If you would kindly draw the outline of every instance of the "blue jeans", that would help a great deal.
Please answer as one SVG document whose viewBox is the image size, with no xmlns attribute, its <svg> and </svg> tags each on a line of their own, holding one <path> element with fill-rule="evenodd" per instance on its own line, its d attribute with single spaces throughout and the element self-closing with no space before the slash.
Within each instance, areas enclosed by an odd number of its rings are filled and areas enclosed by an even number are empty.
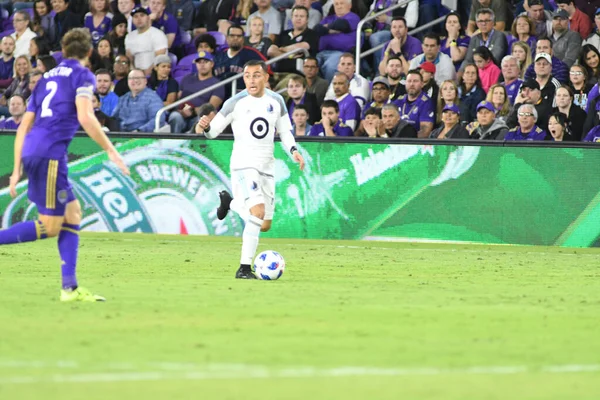
<svg viewBox="0 0 600 400">
<path fill-rule="evenodd" d="M 369 38 L 370 47 L 373 48 L 377 46 L 385 43 L 391 40 L 392 36 L 390 31 L 384 30 L 383 31 L 379 31 L 372 34 Z M 377 71 L 382 58 L 382 49 L 379 49 L 377 52 L 373 53 L 374 66 L 374 70 Z"/>
<path fill-rule="evenodd" d="M 178 111 L 174 111 L 169 114 L 168 121 L 171 128 L 171 133 L 186 133 L 190 131 L 198 121 L 198 117 L 191 117 L 187 119 L 182 116 Z"/>
<path fill-rule="evenodd" d="M 323 78 L 329 82 L 331 82 L 335 73 L 337 72 L 337 67 L 339 62 L 339 58 L 344 53 L 340 51 L 330 50 L 325 50 L 317 53 L 317 58 Z"/>
</svg>

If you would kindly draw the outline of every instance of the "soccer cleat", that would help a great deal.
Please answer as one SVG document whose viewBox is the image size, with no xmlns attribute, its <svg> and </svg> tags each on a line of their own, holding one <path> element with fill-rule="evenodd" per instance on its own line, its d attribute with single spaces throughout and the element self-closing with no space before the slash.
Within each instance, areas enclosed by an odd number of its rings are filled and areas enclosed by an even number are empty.
<svg viewBox="0 0 600 400">
<path fill-rule="evenodd" d="M 250 266 L 248 265 L 241 265 L 239 269 L 237 271 L 235 277 L 237 279 L 258 279 L 252 271 Z"/>
<path fill-rule="evenodd" d="M 92 293 L 89 290 L 81 287 L 79 287 L 73 290 L 61 290 L 60 299 L 61 302 L 103 302 L 107 300 L 103 297 Z"/>
<path fill-rule="evenodd" d="M 227 215 L 227 214 L 230 209 L 230 204 L 232 200 L 232 198 L 230 194 L 226 191 L 220 191 L 219 194 L 220 200 L 220 204 L 218 208 L 217 209 L 217 216 L 219 220 L 223 220 Z"/>
</svg>

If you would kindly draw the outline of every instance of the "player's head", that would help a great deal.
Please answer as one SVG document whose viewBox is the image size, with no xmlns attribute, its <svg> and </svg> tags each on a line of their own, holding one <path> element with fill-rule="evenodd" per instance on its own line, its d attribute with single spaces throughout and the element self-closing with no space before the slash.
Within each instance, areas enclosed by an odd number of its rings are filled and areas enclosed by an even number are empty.
<svg viewBox="0 0 600 400">
<path fill-rule="evenodd" d="M 262 96 L 267 83 L 268 78 L 267 67 L 264 61 L 260 60 L 251 60 L 246 63 L 244 67 L 243 74 L 244 82 L 249 94 L 258 97 Z"/>
<path fill-rule="evenodd" d="M 334 100 L 325 100 L 321 106 L 321 115 L 322 119 L 328 119 L 333 127 L 338 121 L 339 117 L 339 107 L 338 103 Z"/>
<path fill-rule="evenodd" d="M 74 28 L 67 32 L 63 37 L 61 42 L 62 48 L 62 52 L 65 58 L 73 58 L 82 61 L 87 59 L 91 54 L 93 48 L 92 45 L 91 36 L 87 28 Z"/>
</svg>

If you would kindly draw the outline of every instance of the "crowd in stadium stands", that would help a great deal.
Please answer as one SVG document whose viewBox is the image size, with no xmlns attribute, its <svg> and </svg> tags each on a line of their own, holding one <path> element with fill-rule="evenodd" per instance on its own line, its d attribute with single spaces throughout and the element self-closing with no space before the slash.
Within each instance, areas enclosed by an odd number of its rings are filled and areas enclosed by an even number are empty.
<svg viewBox="0 0 600 400">
<path fill-rule="evenodd" d="M 216 84 L 241 72 L 247 60 L 268 60 L 298 49 L 305 50 L 271 64 L 269 87 L 284 95 L 296 136 L 346 136 L 457 139 L 581 141 L 600 142 L 600 0 L 414 0 L 363 25 L 361 50 L 380 47 L 371 55 L 355 61 L 356 33 L 360 20 L 396 4 L 399 0 L 146 0 L 138 3 L 134 0 L 36 0 L 32 2 L 1 2 L 0 115 L 0 129 L 16 129 L 21 120 L 31 91 L 44 72 L 56 66 L 62 58 L 60 40 L 73 27 L 88 27 L 95 47 L 88 66 L 97 77 L 96 113 L 107 131 L 153 132 L 158 109 L 204 89 L 210 90 L 163 115 L 160 123 L 175 133 L 190 132 L 201 114 L 214 113 L 233 92 L 244 89 L 244 80 L 214 88 Z M 440 18 L 444 20 L 412 36 L 409 31 Z M 455 12 L 446 7 L 453 3 L 458 8 Z M 360 61 L 360 75 L 355 72 Z"/>
</svg>

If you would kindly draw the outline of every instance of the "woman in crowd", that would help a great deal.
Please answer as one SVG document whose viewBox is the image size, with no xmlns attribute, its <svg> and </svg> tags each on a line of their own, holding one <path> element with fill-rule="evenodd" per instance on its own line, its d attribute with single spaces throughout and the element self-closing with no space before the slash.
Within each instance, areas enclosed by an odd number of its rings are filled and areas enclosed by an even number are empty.
<svg viewBox="0 0 600 400">
<path fill-rule="evenodd" d="M 492 85 L 497 82 L 501 74 L 501 70 L 496 64 L 493 56 L 490 50 L 484 46 L 480 46 L 474 50 L 473 60 L 478 69 L 478 74 L 483 90 L 487 93 Z"/>
<path fill-rule="evenodd" d="M 585 110 L 587 109 L 588 94 L 591 90 L 593 86 L 587 82 L 587 70 L 583 65 L 576 64 L 571 67 L 569 74 L 569 87 L 573 90 L 574 96 L 573 104 Z"/>
<path fill-rule="evenodd" d="M 565 141 L 574 140 L 573 137 L 569 131 L 569 128 L 567 124 L 567 116 L 560 112 L 554 112 L 549 118 L 548 125 L 548 129 L 551 136 L 554 141 Z"/>
<path fill-rule="evenodd" d="M 33 30 L 38 36 L 44 37 L 48 43 L 55 43 L 55 23 L 54 16 L 51 12 L 52 8 L 49 0 L 34 0 L 34 7 Z"/>
<path fill-rule="evenodd" d="M 110 41 L 115 57 L 118 55 L 122 55 L 126 54 L 125 43 L 125 37 L 127 33 L 127 21 L 122 14 L 118 13 L 113 18 L 111 22 L 112 24 L 112 29 L 107 35 L 107 39 Z"/>
<path fill-rule="evenodd" d="M 89 11 L 84 18 L 84 25 L 90 32 L 92 39 L 93 45 L 96 46 L 102 37 L 109 33 L 111 26 L 113 15 L 110 11 L 110 0 L 89 0 Z"/>
<path fill-rule="evenodd" d="M 38 57 L 36 61 L 36 68 L 40 70 L 40 71 L 44 73 L 52 69 L 57 66 L 57 64 L 56 60 L 53 56 L 49 55 L 43 55 L 39 57 Z"/>
<path fill-rule="evenodd" d="M 525 15 L 521 15 L 514 19 L 511 29 L 511 34 L 507 35 L 508 49 L 511 49 L 513 44 L 519 41 L 526 43 L 533 50 L 537 41 L 535 29 L 535 25 L 533 21 L 529 16 Z"/>
<path fill-rule="evenodd" d="M 573 91 L 567 86 L 562 86 L 556 90 L 554 101 L 557 107 L 553 110 L 562 113 L 566 116 L 570 135 L 566 136 L 564 140 L 569 140 L 580 141 L 582 137 L 585 122 L 587 116 L 586 112 L 577 106 L 573 105 Z"/>
<path fill-rule="evenodd" d="M 246 46 L 249 46 L 254 48 L 264 55 L 268 59 L 267 51 L 272 44 L 273 44 L 270 38 L 264 35 L 264 20 L 259 16 L 256 15 L 249 19 L 248 28 L 249 36 L 246 36 L 244 40 Z"/>
<path fill-rule="evenodd" d="M 50 54 L 50 44 L 42 37 L 38 36 L 33 38 L 30 42 L 29 48 L 30 60 L 31 65 L 35 68 L 37 65 L 37 59 L 42 56 Z"/>
<path fill-rule="evenodd" d="M 506 122 L 511 109 L 511 106 L 507 94 L 505 86 L 500 84 L 493 84 L 488 92 L 486 97 L 486 101 L 492 103 L 496 111 L 496 118 L 501 119 Z"/>
<path fill-rule="evenodd" d="M 592 45 L 587 44 L 582 47 L 580 53 L 578 64 L 584 66 L 587 72 L 587 84 L 593 85 L 597 83 L 600 77 L 600 52 Z"/>
<path fill-rule="evenodd" d="M 460 123 L 460 111 L 458 105 L 446 105 L 442 111 L 442 125 L 438 128 L 433 130 L 430 135 L 430 138 L 435 139 L 468 139 L 469 135 L 465 128 Z"/>
<path fill-rule="evenodd" d="M 467 64 L 464 70 L 462 78 L 459 82 L 460 116 L 461 122 L 465 124 L 472 122 L 476 119 L 476 108 L 479 102 L 485 99 L 486 94 L 481 85 L 477 67 L 473 64 Z"/>
<path fill-rule="evenodd" d="M 440 51 L 450 56 L 457 70 L 458 70 L 465 57 L 470 41 L 470 37 L 466 35 L 463 28 L 460 23 L 460 18 L 458 13 L 454 12 L 450 12 L 445 19 L 442 36 L 440 43 Z"/>
<path fill-rule="evenodd" d="M 101 68 L 109 70 L 112 74 L 114 62 L 114 58 L 115 58 L 113 49 L 110 40 L 107 38 L 102 38 L 98 43 L 97 47 L 98 63 L 99 64 L 97 69 Z"/>
<path fill-rule="evenodd" d="M 308 123 L 309 115 L 309 111 L 307 106 L 303 104 L 295 105 L 294 110 L 292 114 L 293 128 L 293 132 L 295 136 L 307 136 L 312 128 L 312 124 Z"/>
<path fill-rule="evenodd" d="M 29 58 L 25 55 L 21 55 L 14 60 L 14 78 L 11 84 L 5 91 L 0 98 L 0 114 L 6 117 L 10 116 L 7 105 L 10 98 L 14 95 L 20 95 L 26 99 L 30 96 L 29 83 L 29 75 L 32 69 Z"/>
<path fill-rule="evenodd" d="M 155 61 L 155 65 L 148 83 L 148 87 L 155 91 L 162 100 L 165 106 L 171 104 L 177 100 L 177 95 L 179 91 L 179 86 L 176 80 L 171 75 L 171 68 L 172 70 L 171 60 L 169 56 L 163 54 L 156 57 Z"/>
<path fill-rule="evenodd" d="M 520 78 L 523 79 L 526 71 L 532 62 L 532 53 L 531 49 L 528 44 L 524 42 L 518 41 L 513 44 L 511 54 L 519 60 L 521 71 Z"/>
<path fill-rule="evenodd" d="M 442 111 L 446 105 L 459 105 L 459 93 L 457 83 L 453 80 L 447 80 L 442 83 L 438 95 L 436 113 L 437 119 L 437 123 L 440 123 L 442 119 Z"/>
</svg>

